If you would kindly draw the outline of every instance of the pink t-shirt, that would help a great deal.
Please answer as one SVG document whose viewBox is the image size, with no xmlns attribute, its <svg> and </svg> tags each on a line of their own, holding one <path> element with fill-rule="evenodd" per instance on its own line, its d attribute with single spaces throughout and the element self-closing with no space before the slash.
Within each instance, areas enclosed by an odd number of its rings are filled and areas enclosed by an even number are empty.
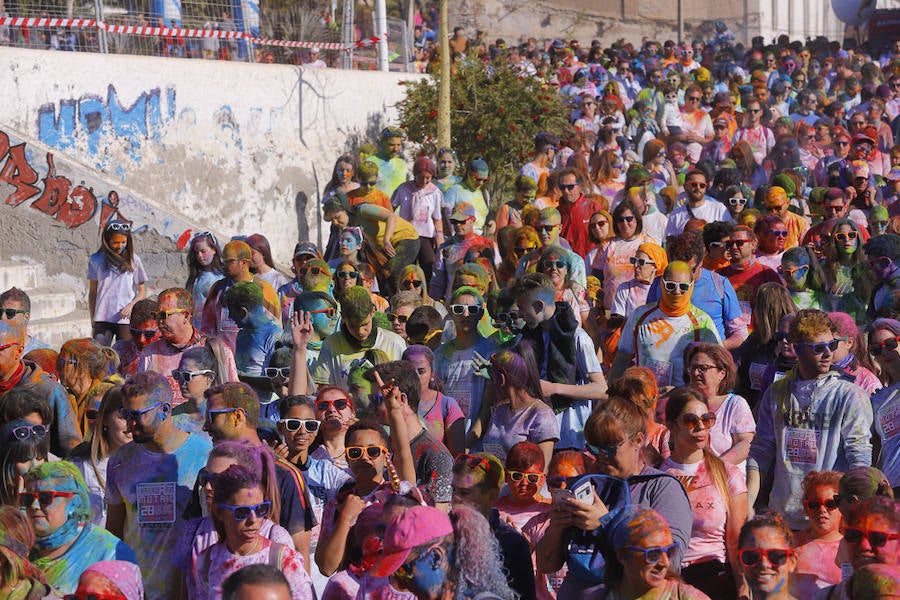
<svg viewBox="0 0 900 600">
<path fill-rule="evenodd" d="M 501 520 L 513 526 L 517 531 L 521 532 L 523 527 L 533 518 L 550 510 L 550 500 L 544 497 L 538 496 L 539 500 L 525 505 L 513 503 L 510 496 L 505 496 L 500 498 L 494 503 L 494 507 L 499 511 Z"/>
<path fill-rule="evenodd" d="M 722 404 L 715 412 L 717 419 L 710 432 L 710 447 L 716 455 L 720 456 L 729 450 L 734 444 L 732 435 L 747 433 L 755 433 L 756 424 L 748 403 L 743 397 L 735 394 L 729 394 Z M 738 465 L 742 472 L 745 472 L 746 461 L 743 461 Z"/>
<path fill-rule="evenodd" d="M 420 401 L 419 414 L 424 421 L 429 434 L 437 440 L 446 445 L 446 432 L 453 423 L 466 417 L 455 399 L 438 392 L 434 404 L 427 400 Z"/>
<path fill-rule="evenodd" d="M 314 600 L 314 593 L 310 579 L 305 569 L 302 556 L 292 548 L 279 545 L 275 548 L 271 548 L 273 543 L 265 538 L 261 538 L 262 546 L 260 551 L 244 556 L 232 554 L 222 542 L 216 543 L 197 558 L 192 567 L 189 584 L 191 593 L 190 597 L 195 600 L 206 599 L 215 600 L 222 598 L 222 584 L 228 576 L 246 566 L 256 564 L 273 564 L 285 575 L 290 587 L 292 600 Z"/>
<path fill-rule="evenodd" d="M 670 457 L 661 465 L 660 469 L 677 477 L 684 483 L 688 481 L 686 488 L 693 511 L 693 523 L 690 541 L 682 560 L 682 568 L 694 562 L 715 559 L 726 563 L 726 531 L 727 503 L 731 498 L 747 493 L 745 479 L 739 468 L 726 462 L 725 464 L 729 494 L 729 498 L 723 498 L 707 469 L 704 461 L 690 465 L 684 465 L 674 462 Z"/>
<path fill-rule="evenodd" d="M 835 564 L 835 560 L 841 540 L 840 538 L 833 541 L 812 540 L 795 548 L 798 560 L 796 569 L 790 579 L 790 594 L 799 599 L 814 598 L 819 589 L 840 583 L 841 579 L 841 568 Z"/>
</svg>

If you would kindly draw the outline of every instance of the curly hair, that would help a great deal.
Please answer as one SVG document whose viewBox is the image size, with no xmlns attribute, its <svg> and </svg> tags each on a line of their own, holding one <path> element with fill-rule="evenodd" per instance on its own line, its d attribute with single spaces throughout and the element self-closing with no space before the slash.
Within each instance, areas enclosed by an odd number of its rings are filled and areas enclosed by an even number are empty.
<svg viewBox="0 0 900 600">
<path fill-rule="evenodd" d="M 492 533 L 487 519 L 474 509 L 464 504 L 455 505 L 449 514 L 454 531 L 455 547 L 453 566 L 457 582 L 455 600 L 463 600 L 473 597 L 479 592 L 487 590 L 503 600 L 516 600 L 518 596 L 509 586 L 498 540 Z"/>
<path fill-rule="evenodd" d="M 834 332 L 834 325 L 825 312 L 817 309 L 803 309 L 796 313 L 796 316 L 792 322 L 789 329 L 789 338 L 792 343 L 798 343 L 807 342 L 819 334 L 825 333 Z"/>
<path fill-rule="evenodd" d="M 773 529 L 781 536 L 784 543 L 784 548 L 793 548 L 793 534 L 782 516 L 777 512 L 768 510 L 764 510 L 745 522 L 740 531 L 738 542 L 739 548 L 742 548 L 750 535 L 755 531 L 760 529 L 769 528 Z"/>
<path fill-rule="evenodd" d="M 705 248 L 702 235 L 699 231 L 686 231 L 678 235 L 668 237 L 666 247 L 668 256 L 670 261 L 678 261 L 689 262 L 694 259 L 696 265 L 701 264 L 705 255 Z"/>
<path fill-rule="evenodd" d="M 811 471 L 806 474 L 802 481 L 802 494 L 803 500 L 809 499 L 813 489 L 819 486 L 827 486 L 839 491 L 839 484 L 842 474 L 841 472 L 833 471 Z"/>
</svg>

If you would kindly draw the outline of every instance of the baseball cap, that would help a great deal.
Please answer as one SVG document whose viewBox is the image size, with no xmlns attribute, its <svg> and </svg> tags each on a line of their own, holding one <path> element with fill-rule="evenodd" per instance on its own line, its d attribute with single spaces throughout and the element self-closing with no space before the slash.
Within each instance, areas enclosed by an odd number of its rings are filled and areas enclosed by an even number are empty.
<svg viewBox="0 0 900 600">
<path fill-rule="evenodd" d="M 476 217 L 475 209 L 473 205 L 464 201 L 456 204 L 450 218 L 452 220 L 464 220 Z"/>
<path fill-rule="evenodd" d="M 877 142 L 866 132 L 860 132 L 853 135 L 852 139 L 852 143 L 867 142 L 874 144 Z"/>
<path fill-rule="evenodd" d="M 856 160 L 851 162 L 848 168 L 849 173 L 855 178 L 860 178 L 860 177 L 868 179 L 870 172 L 868 164 L 864 161 L 860 160 Z"/>
<path fill-rule="evenodd" d="M 295 245 L 294 251 L 294 257 L 306 256 L 307 255 L 318 257 L 319 253 L 315 244 L 311 242 L 300 242 Z"/>
<path fill-rule="evenodd" d="M 383 552 L 369 572 L 378 577 L 386 577 L 395 573 L 407 560 L 411 551 L 415 548 L 453 533 L 453 527 L 447 514 L 437 508 L 426 506 L 413 506 L 404 511 L 387 524 L 383 540 Z"/>
</svg>

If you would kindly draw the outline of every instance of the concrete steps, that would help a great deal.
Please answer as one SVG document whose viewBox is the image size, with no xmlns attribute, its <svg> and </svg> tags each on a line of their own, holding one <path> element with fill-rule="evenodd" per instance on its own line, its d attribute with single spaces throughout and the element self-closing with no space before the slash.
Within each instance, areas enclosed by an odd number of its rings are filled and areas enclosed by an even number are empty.
<svg viewBox="0 0 900 600">
<path fill-rule="evenodd" d="M 66 340 L 91 336 L 91 326 L 89 312 L 86 307 L 84 284 L 71 277 L 47 277 L 44 265 L 25 259 L 14 258 L 0 261 L 0 292 L 16 286 L 26 292 L 31 300 L 31 317 L 28 330 L 30 335 L 58 350 Z"/>
</svg>

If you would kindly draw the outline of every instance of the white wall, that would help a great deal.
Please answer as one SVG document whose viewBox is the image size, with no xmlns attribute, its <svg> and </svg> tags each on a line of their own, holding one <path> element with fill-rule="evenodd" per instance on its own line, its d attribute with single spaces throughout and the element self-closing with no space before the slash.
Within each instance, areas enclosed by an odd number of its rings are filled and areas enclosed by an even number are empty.
<svg viewBox="0 0 900 600">
<path fill-rule="evenodd" d="M 66 175 L 74 182 L 90 179 L 99 198 L 111 189 L 127 189 L 120 202 L 125 217 L 149 220 L 144 225 L 177 240 L 185 223 L 227 234 L 266 233 L 278 261 L 287 264 L 300 230 L 317 242 L 320 228 L 316 197 L 330 177 L 335 158 L 352 145 L 373 140 L 383 126 L 396 123 L 395 104 L 405 95 L 401 80 L 416 77 L 410 75 L 249 64 L 0 48 L 0 63 L 6 65 L 0 74 L 0 130 L 10 133 L 14 143 L 25 142 L 41 179 L 46 175 L 45 148 L 68 158 Z M 304 194 L 310 199 L 305 209 L 296 200 Z M 94 230 L 99 222 L 99 209 L 94 217 Z"/>
</svg>

